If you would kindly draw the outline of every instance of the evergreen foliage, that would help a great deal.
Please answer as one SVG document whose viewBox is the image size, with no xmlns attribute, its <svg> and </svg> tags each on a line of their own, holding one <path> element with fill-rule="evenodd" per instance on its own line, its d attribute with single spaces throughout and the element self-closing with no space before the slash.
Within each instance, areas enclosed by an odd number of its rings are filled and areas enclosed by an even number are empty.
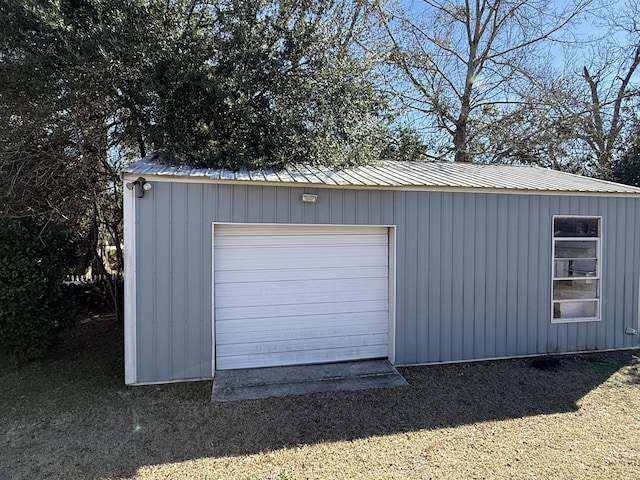
<svg viewBox="0 0 640 480">
<path fill-rule="evenodd" d="M 638 187 L 640 187 L 640 143 L 636 137 L 622 155 L 614 159 L 611 164 L 611 180 L 617 182 Z"/>
<path fill-rule="evenodd" d="M 228 168 L 279 167 L 296 162 L 334 164 L 364 163 L 378 159 L 393 136 L 388 102 L 377 83 L 374 60 L 357 44 L 365 41 L 369 5 L 359 0 L 260 0 L 176 1 L 62 0 L 58 2 L 11 1 L 0 13 L 0 22 L 8 27 L 0 36 L 0 108 L 7 121 L 1 128 L 2 155 L 19 152 L 19 161 L 26 161 L 64 176 L 66 166 L 79 162 L 78 169 L 91 175 L 97 162 L 89 162 L 91 169 L 82 168 L 94 153 L 104 158 L 109 150 L 135 158 L 154 151 L 164 162 Z M 0 168 L 16 167 L 13 157 L 4 157 Z M 11 136 L 17 129 L 25 135 Z"/>
<path fill-rule="evenodd" d="M 158 62 L 148 77 L 156 97 L 149 108 L 148 141 L 164 161 L 184 163 L 197 167 L 214 166 L 236 170 L 240 168 L 278 168 L 290 163 L 318 163 L 338 165 L 364 163 L 378 159 L 390 134 L 388 118 L 383 117 L 388 105 L 375 82 L 374 65 L 365 55 L 355 55 L 355 37 L 361 33 L 359 19 L 365 15 L 366 6 L 361 2 L 327 0 L 298 2 L 279 0 L 229 0 L 216 2 L 192 12 L 189 26 L 170 29 L 180 34 L 167 39 L 169 49 L 159 54 Z M 180 23 L 181 14 L 175 11 L 175 22 Z"/>
<path fill-rule="evenodd" d="M 381 91 L 374 58 L 366 49 L 370 4 L 361 0 L 169 0 L 55 0 L 5 0 L 0 11 L 0 140 L 0 217 L 31 217 L 62 222 L 80 238 L 82 253 L 78 272 L 106 273 L 100 247 L 107 244 L 116 248 L 116 273 L 122 274 L 122 218 L 120 169 L 128 162 L 154 152 L 160 161 L 199 167 L 252 168 L 276 168 L 298 162 L 343 166 L 374 161 L 392 152 L 408 152 L 406 145 L 415 144 L 405 134 L 397 141 L 386 97 Z M 123 308 L 118 280 L 110 286 L 116 314 Z"/>
<path fill-rule="evenodd" d="M 75 263 L 75 247 L 66 231 L 51 223 L 45 224 L 29 218 L 14 220 L 0 218 L 0 353 L 7 355 L 15 363 L 40 356 L 54 343 L 59 332 L 74 321 L 73 307 L 65 298 L 63 280 Z"/>
</svg>

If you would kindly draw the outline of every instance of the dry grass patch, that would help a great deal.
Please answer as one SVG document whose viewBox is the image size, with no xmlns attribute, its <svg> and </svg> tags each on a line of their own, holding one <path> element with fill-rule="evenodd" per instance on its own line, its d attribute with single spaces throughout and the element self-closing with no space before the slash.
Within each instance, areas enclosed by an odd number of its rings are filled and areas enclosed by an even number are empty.
<svg viewBox="0 0 640 480">
<path fill-rule="evenodd" d="M 640 368 L 635 351 L 562 357 L 559 365 L 546 371 L 531 367 L 531 360 L 516 360 L 402 369 L 410 387 L 359 392 L 341 392 L 223 404 L 210 403 L 211 382 L 141 387 L 124 387 L 120 328 L 109 317 L 88 322 L 71 332 L 62 348 L 45 361 L 16 369 L 0 368 L 0 478 L 25 479 L 41 478 L 132 479 L 302 479 L 511 478 L 637 479 L 640 471 Z"/>
</svg>

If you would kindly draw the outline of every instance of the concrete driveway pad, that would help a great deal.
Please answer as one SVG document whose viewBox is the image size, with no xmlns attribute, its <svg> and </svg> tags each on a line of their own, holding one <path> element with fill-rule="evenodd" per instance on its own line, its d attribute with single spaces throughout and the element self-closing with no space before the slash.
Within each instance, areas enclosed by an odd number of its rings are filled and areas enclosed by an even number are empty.
<svg viewBox="0 0 640 480">
<path fill-rule="evenodd" d="M 406 386 L 407 382 L 386 359 L 320 364 L 217 371 L 214 378 L 212 397 L 213 402 L 222 402 L 285 396 L 330 391 L 348 391 Z"/>
</svg>

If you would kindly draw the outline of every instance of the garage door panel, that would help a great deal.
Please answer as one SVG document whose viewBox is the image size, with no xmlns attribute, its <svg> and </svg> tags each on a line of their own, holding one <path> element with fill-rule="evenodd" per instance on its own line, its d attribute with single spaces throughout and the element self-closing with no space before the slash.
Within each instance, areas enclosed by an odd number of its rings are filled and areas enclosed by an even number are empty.
<svg viewBox="0 0 640 480">
<path fill-rule="evenodd" d="M 216 367 L 220 369 L 256 367 L 382 357 L 387 356 L 389 308 L 388 232 L 384 227 L 302 227 L 253 225 L 240 227 L 226 226 L 214 229 L 214 291 L 216 350 Z"/>
<path fill-rule="evenodd" d="M 304 350 L 294 352 L 290 352 L 286 358 L 274 358 L 272 354 L 231 355 L 225 358 L 225 364 L 227 369 L 251 368 L 258 365 L 269 366 L 334 362 L 357 360 L 365 358 L 382 358 L 387 356 L 387 344 L 358 347 L 332 348 L 312 351 Z"/>
<path fill-rule="evenodd" d="M 302 245 L 309 246 L 332 246 L 359 245 L 387 245 L 387 237 L 383 234 L 374 235 L 368 234 L 317 234 L 311 235 L 272 235 L 222 236 L 217 237 L 217 247 L 237 249 L 242 248 L 253 249 L 256 245 L 260 245 L 260 248 L 279 247 L 279 246 L 294 247 Z"/>
<path fill-rule="evenodd" d="M 309 247 L 301 246 L 291 248 L 287 247 L 264 249 L 260 248 L 252 249 L 233 249 L 219 250 L 219 255 L 216 259 L 215 265 L 216 271 L 238 270 L 247 267 L 252 269 L 293 268 L 311 268 L 315 267 L 334 268 L 381 265 L 387 265 L 387 248 L 383 246 L 366 246 L 332 247 L 313 247 L 314 255 L 309 257 Z"/>
<path fill-rule="evenodd" d="M 310 303 L 317 304 L 347 301 L 363 301 L 387 298 L 388 290 L 387 280 L 373 279 L 360 279 L 355 285 L 343 279 L 333 280 L 310 280 L 295 282 L 272 282 L 221 284 L 216 286 L 217 292 L 216 301 L 221 301 L 226 307 L 244 306 L 305 304 Z"/>
<path fill-rule="evenodd" d="M 285 225 L 247 224 L 218 224 L 216 227 L 216 237 L 221 239 L 225 237 L 237 237 L 248 238 L 252 236 L 258 237 L 265 236 L 287 237 L 299 235 L 307 237 L 316 237 L 322 235 L 369 235 L 374 236 L 387 232 L 385 227 L 363 225 L 355 227 L 347 227 L 339 225 Z"/>
<path fill-rule="evenodd" d="M 360 312 L 364 315 L 370 314 L 374 312 L 384 312 L 386 316 L 388 313 L 388 301 L 377 299 L 376 300 L 360 301 L 333 302 L 320 304 L 321 308 L 314 304 L 293 305 L 247 306 L 243 305 L 238 307 L 216 307 L 216 321 L 237 320 L 247 319 L 251 321 L 259 319 L 272 319 L 277 317 L 282 318 L 304 315 L 316 315 L 321 312 L 325 314 L 334 316 L 339 314 L 350 315 Z"/>
<path fill-rule="evenodd" d="M 274 341 L 289 341 L 299 339 L 307 339 L 335 337 L 344 337 L 352 335 L 360 336 L 373 335 L 387 335 L 387 329 L 384 320 L 373 325 L 367 322 L 359 323 L 351 322 L 347 323 L 341 322 L 310 324 L 301 317 L 298 323 L 284 327 L 283 323 L 277 326 L 264 325 L 255 330 L 243 330 L 239 331 L 227 330 L 216 332 L 217 340 L 222 344 L 229 345 L 255 343 L 256 337 L 260 338 L 260 343 Z"/>
<path fill-rule="evenodd" d="M 331 269 L 323 268 L 280 268 L 269 270 L 248 269 L 243 271 L 231 271 L 217 272 L 215 276 L 216 284 L 245 282 L 248 276 L 254 282 L 293 281 L 309 279 L 323 280 L 324 279 L 345 279 L 368 278 L 377 277 L 386 279 L 388 272 L 388 266 L 370 266 L 347 267 L 336 267 Z"/>
<path fill-rule="evenodd" d="M 281 330 L 285 335 L 287 330 L 298 328 L 312 328 L 316 327 L 329 328 L 343 327 L 348 328 L 351 324 L 355 327 L 363 325 L 368 326 L 370 332 L 376 332 L 387 331 L 387 311 L 382 310 L 374 312 L 345 313 L 318 315 L 309 315 L 302 310 L 299 315 L 281 317 L 252 319 L 217 320 L 217 326 L 216 335 L 222 335 L 231 333 L 258 332 Z"/>
<path fill-rule="evenodd" d="M 230 257 L 224 258 L 220 257 L 216 259 L 216 272 L 223 275 L 227 272 L 239 271 L 243 272 L 247 270 L 256 271 L 265 270 L 269 271 L 276 270 L 292 270 L 327 269 L 350 268 L 379 267 L 388 267 L 387 259 L 375 259 L 369 261 L 363 258 L 359 257 L 357 252 L 353 252 L 349 255 L 343 256 L 339 258 L 327 256 L 308 259 L 299 259 L 289 258 L 283 259 L 281 264 L 275 263 L 272 259 L 260 258 L 256 260 L 250 261 L 246 257 L 238 256 L 234 261 Z"/>
<path fill-rule="evenodd" d="M 222 356 L 238 355 L 265 354 L 270 353 L 276 356 L 286 356 L 291 352 L 303 350 L 321 350 L 328 347 L 333 348 L 354 348 L 375 345 L 386 345 L 388 340 L 387 333 L 383 334 L 361 335 L 302 338 L 281 339 L 255 342 L 224 344 L 218 347 L 218 353 Z"/>
</svg>

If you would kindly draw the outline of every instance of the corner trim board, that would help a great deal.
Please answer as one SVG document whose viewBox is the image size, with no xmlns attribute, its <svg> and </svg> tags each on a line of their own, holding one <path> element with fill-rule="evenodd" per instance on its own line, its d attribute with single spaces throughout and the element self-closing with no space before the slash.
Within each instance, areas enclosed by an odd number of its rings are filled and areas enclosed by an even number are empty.
<svg viewBox="0 0 640 480">
<path fill-rule="evenodd" d="M 123 218 L 124 240 L 124 269 L 125 273 L 124 280 L 124 324 L 125 350 L 124 354 L 125 366 L 125 385 L 137 384 L 137 330 L 136 326 L 137 296 L 136 286 L 137 276 L 136 246 L 137 242 L 135 193 L 133 190 L 123 189 Z"/>
</svg>

